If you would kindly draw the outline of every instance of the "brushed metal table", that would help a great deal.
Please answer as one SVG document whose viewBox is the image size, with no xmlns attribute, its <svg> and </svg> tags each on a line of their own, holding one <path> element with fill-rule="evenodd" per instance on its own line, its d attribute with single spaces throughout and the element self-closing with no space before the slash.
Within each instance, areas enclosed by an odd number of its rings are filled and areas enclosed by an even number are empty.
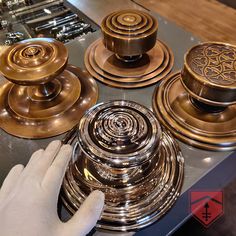
<svg viewBox="0 0 236 236">
<path fill-rule="evenodd" d="M 231 179 L 235 178 L 236 174 L 235 168 L 236 164 L 236 152 L 212 152 L 200 150 L 179 142 L 185 161 L 185 173 L 184 182 L 181 195 L 174 207 L 162 218 L 157 222 L 150 226 L 136 233 L 136 235 L 159 235 L 170 235 L 191 216 L 189 209 L 189 202 L 188 195 L 190 190 L 203 189 L 220 189 L 226 185 Z M 32 153 L 39 148 L 44 148 L 51 141 L 57 139 L 61 139 L 65 136 L 63 135 L 47 139 L 35 140 L 30 140 L 14 137 L 0 130 L 0 184 L 1 184 L 11 167 L 19 163 L 26 165 Z M 180 69 L 183 64 L 183 58 L 184 54 L 192 45 L 196 44 L 200 41 L 189 33 L 178 27 L 174 24 L 167 21 L 156 14 L 151 13 L 159 20 L 159 27 L 158 38 L 162 40 L 171 47 L 175 56 L 175 60 L 173 72 Z M 118 89 L 109 87 L 97 82 L 99 87 L 99 102 L 117 99 L 123 99 L 135 101 L 146 106 L 151 109 L 152 97 L 154 89 L 157 85 L 139 89 Z M 100 31 L 89 34 L 83 37 L 72 41 L 66 45 L 69 51 L 69 63 L 80 67 L 84 68 L 83 58 L 85 51 L 89 45 L 99 37 L 101 37 Z M 59 204 L 59 210 L 62 219 L 66 220 L 69 216 L 63 207 Z M 4 79 L 0 79 L 0 84 L 3 83 Z"/>
</svg>

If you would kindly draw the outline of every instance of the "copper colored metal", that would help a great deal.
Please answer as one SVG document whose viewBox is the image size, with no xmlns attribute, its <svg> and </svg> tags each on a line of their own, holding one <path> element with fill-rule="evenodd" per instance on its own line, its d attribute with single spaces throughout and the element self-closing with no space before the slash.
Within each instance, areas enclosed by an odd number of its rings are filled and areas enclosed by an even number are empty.
<svg viewBox="0 0 236 236">
<path fill-rule="evenodd" d="M 102 30 L 105 38 L 96 41 L 86 50 L 85 59 L 85 65 L 90 74 L 100 81 L 111 86 L 121 88 L 137 88 L 147 86 L 157 82 L 167 75 L 171 70 L 173 66 L 174 60 L 173 54 L 170 48 L 162 42 L 156 40 L 157 24 L 155 19 L 147 14 L 139 11 L 131 10 L 126 10 L 113 13 L 105 18 L 102 24 Z"/>
<path fill-rule="evenodd" d="M 194 47 L 186 54 L 184 67 L 182 71 L 170 76 L 166 79 L 157 87 L 153 97 L 153 106 L 154 110 L 162 124 L 166 126 L 177 138 L 191 145 L 208 150 L 227 151 L 236 149 L 236 93 L 235 89 L 236 81 L 236 51 L 234 46 L 221 43 L 204 43 Z"/>
<path fill-rule="evenodd" d="M 23 41 L 9 48 L 0 58 L 1 63 L 0 70 L 7 80 L 12 82 L 5 82 L 0 88 L 0 94 L 1 98 L 0 105 L 0 127 L 7 132 L 13 135 L 25 138 L 44 138 L 54 136 L 65 132 L 69 130 L 78 123 L 85 111 L 96 103 L 98 94 L 96 82 L 86 73 L 75 67 L 67 64 L 68 56 L 67 50 L 63 44 L 52 39 L 45 39 L 40 38 Z"/>
<path fill-rule="evenodd" d="M 206 103 L 210 105 L 226 106 L 236 103 L 236 46 L 228 44 L 222 43 L 203 43 L 191 48 L 189 52 L 185 54 L 185 59 L 184 67 L 182 71 L 182 81 L 184 86 L 192 96 L 198 100 Z"/>
<path fill-rule="evenodd" d="M 184 161 L 180 150 L 177 143 L 168 132 L 162 132 L 161 128 L 154 114 L 145 107 L 134 102 L 123 100 L 111 101 L 99 104 L 91 108 L 82 118 L 77 128 L 72 130 L 65 138 L 73 147 L 73 152 L 72 159 L 66 172 L 62 187 L 61 195 L 63 202 L 68 210 L 73 214 L 81 205 L 84 200 L 92 190 L 98 189 L 104 192 L 105 196 L 105 207 L 100 219 L 97 224 L 98 228 L 115 231 L 135 231 L 153 223 L 168 211 L 172 206 L 179 195 L 183 181 Z"/>
<path fill-rule="evenodd" d="M 138 55 L 143 54 L 153 48 L 156 43 L 156 36 L 158 28 L 158 23 L 156 19 L 150 15 L 148 13 L 136 10 L 124 10 L 112 13 L 104 18 L 101 24 L 101 29 L 104 36 L 103 42 L 106 48 L 111 51 L 121 56 L 134 56 Z"/>
</svg>

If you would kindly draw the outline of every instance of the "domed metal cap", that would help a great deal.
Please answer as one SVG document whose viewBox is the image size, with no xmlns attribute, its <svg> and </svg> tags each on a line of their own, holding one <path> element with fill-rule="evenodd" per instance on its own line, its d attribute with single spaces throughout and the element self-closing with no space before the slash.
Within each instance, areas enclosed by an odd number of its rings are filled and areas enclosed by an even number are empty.
<svg viewBox="0 0 236 236">
<path fill-rule="evenodd" d="M 63 71 L 67 63 L 68 57 L 68 52 L 64 44 L 54 39 L 44 38 L 36 39 L 32 39 L 24 40 L 11 46 L 1 55 L 0 60 L 0 70 L 3 75 L 9 80 L 16 84 L 29 85 L 36 85 L 48 82 Z"/>
<path fill-rule="evenodd" d="M 212 105 L 221 106 L 225 106 L 236 103 L 236 47 L 232 45 L 223 43 L 208 42 L 208 43 L 199 44 L 190 49 L 188 53 L 187 52 L 185 56 L 184 67 L 181 73 L 182 82 L 185 88 L 191 95 L 191 96 L 200 101 Z"/>
<path fill-rule="evenodd" d="M 107 49 L 116 53 L 121 56 L 133 56 L 142 54 L 153 48 L 156 42 L 156 36 L 158 28 L 158 24 L 154 17 L 145 12 L 140 11 L 136 10 L 123 10 L 112 13 L 104 18 L 101 25 L 101 29 L 103 33 L 104 37 L 103 43 Z"/>
<path fill-rule="evenodd" d="M 86 154 L 94 161 L 98 163 L 102 163 L 117 168 L 130 167 L 142 164 L 149 160 L 158 151 L 161 135 L 161 131 L 159 123 L 153 113 L 145 107 L 134 102 L 126 101 L 112 101 L 99 104 L 88 111 L 81 120 L 79 127 L 79 141 L 80 145 Z"/>
</svg>

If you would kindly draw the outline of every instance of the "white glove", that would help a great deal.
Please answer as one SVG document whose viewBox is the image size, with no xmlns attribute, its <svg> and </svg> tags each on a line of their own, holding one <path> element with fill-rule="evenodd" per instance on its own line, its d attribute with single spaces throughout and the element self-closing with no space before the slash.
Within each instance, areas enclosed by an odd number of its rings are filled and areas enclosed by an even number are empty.
<svg viewBox="0 0 236 236">
<path fill-rule="evenodd" d="M 0 235 L 5 236 L 79 236 L 86 235 L 95 225 L 101 214 L 104 204 L 104 194 L 99 191 L 92 192 L 78 211 L 68 222 L 64 223 L 60 221 L 57 212 L 57 202 L 61 184 L 64 176 L 67 165 L 71 156 L 72 150 L 71 145 L 61 145 L 61 141 L 52 141 L 45 150 L 40 149 L 34 153 L 26 167 L 20 164 L 13 167 L 6 178 L 0 191 Z"/>
</svg>

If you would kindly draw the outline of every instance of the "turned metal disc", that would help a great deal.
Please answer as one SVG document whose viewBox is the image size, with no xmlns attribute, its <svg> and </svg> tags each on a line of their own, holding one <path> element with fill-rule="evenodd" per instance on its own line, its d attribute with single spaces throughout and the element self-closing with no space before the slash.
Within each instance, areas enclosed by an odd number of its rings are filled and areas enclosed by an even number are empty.
<svg viewBox="0 0 236 236">
<path fill-rule="evenodd" d="M 54 39 L 44 38 L 39 39 L 35 38 L 31 39 L 24 40 L 13 45 L 6 50 L 0 57 L 0 71 L 6 78 L 14 83 L 24 85 L 36 85 L 40 84 L 45 83 L 51 80 L 62 72 L 66 66 L 68 58 L 68 52 L 66 48 L 63 43 L 59 42 Z"/>
<path fill-rule="evenodd" d="M 159 144 L 161 133 L 161 129 L 159 124 L 156 120 L 154 114 L 145 107 L 136 103 L 127 101 L 111 101 L 96 106 L 90 109 L 83 117 L 80 122 L 78 132 L 80 145 L 86 154 L 91 157 L 92 161 L 100 163 L 101 162 L 109 166 L 117 168 L 129 167 L 146 162 L 158 151 Z"/>
<path fill-rule="evenodd" d="M 236 46 L 228 44 L 223 43 L 207 42 L 195 46 L 188 51 L 185 56 L 184 67 L 181 73 L 182 82 L 185 88 L 191 95 L 193 97 L 200 101 L 201 101 L 210 105 L 225 106 L 230 105 L 236 103 Z"/>
<path fill-rule="evenodd" d="M 149 74 L 155 70 L 163 63 L 164 57 L 164 52 L 160 44 L 161 43 L 156 43 L 154 47 L 146 54 L 143 54 L 140 59 L 132 62 L 123 62 L 122 60 L 118 59 L 116 55 L 112 52 L 106 49 L 103 44 L 101 39 L 99 39 L 96 44 L 94 44 L 93 58 L 98 67 L 110 75 L 114 75 L 120 77 L 140 77 Z"/>
<path fill-rule="evenodd" d="M 44 138 L 54 136 L 66 132 L 78 123 L 85 111 L 96 103 L 98 95 L 98 89 L 95 81 L 90 77 L 88 73 L 82 71 L 74 66 L 68 65 L 66 69 L 52 81 L 46 84 L 49 87 L 51 83 L 53 89 L 51 93 L 43 97 L 41 92 L 37 93 L 38 86 L 29 86 L 15 85 L 9 82 L 5 83 L 0 89 L 0 94 L 1 98 L 0 105 L 0 127 L 7 132 L 18 137 L 29 138 Z"/>
<path fill-rule="evenodd" d="M 183 86 L 181 80 L 181 73 L 177 73 L 169 76 L 167 79 L 163 80 L 159 87 L 157 87 L 153 96 L 153 108 L 158 117 L 159 121 L 173 133 L 176 137 L 190 145 L 209 150 L 221 151 L 236 150 L 236 105 L 231 105 L 227 107 L 212 107 L 206 104 L 205 105 L 200 103 L 196 100 L 192 99 L 187 91 Z"/>
<path fill-rule="evenodd" d="M 155 45 L 156 41 L 156 37 L 158 26 L 157 20 L 146 12 L 135 10 L 122 10 L 110 14 L 104 18 L 101 24 L 101 29 L 104 37 L 103 42 L 107 49 L 122 56 L 132 56 L 144 54 L 148 51 Z"/>
<path fill-rule="evenodd" d="M 115 68 L 115 74 L 119 74 L 120 70 L 120 76 L 113 75 L 111 69 L 109 72 L 111 73 L 106 72 L 102 67 L 100 68 L 96 62 L 95 53 L 98 47 L 105 53 L 100 55 L 101 58 L 107 57 L 110 53 L 102 44 L 100 39 L 91 44 L 90 47 L 86 50 L 85 57 L 85 65 L 90 74 L 97 79 L 102 82 L 110 86 L 121 88 L 135 88 L 147 86 L 157 82 L 167 75 L 171 70 L 173 66 L 174 61 L 174 57 L 171 49 L 166 46 L 163 42 L 159 41 L 156 42 L 156 46 L 147 53 L 143 55 L 143 61 L 141 57 L 140 62 L 136 61 L 131 63 L 127 62 L 123 62 L 117 63 L 118 59 L 114 60 L 110 60 L 110 58 L 114 58 L 116 56 L 114 54 L 110 56 L 107 60 L 99 59 L 105 64 L 113 64 L 113 68 Z M 160 53 L 161 59 L 159 59 L 158 55 L 160 50 L 164 53 Z M 153 70 L 156 65 L 156 67 L 153 72 Z M 150 70 L 147 68 L 153 68 Z M 124 74 L 127 73 L 127 76 Z M 131 75 L 134 74 L 134 76 Z"/>
<path fill-rule="evenodd" d="M 63 182 L 61 194 L 62 200 L 68 210 L 74 214 L 91 191 L 97 189 L 102 190 L 105 194 L 105 206 L 101 218 L 97 223 L 97 227 L 102 229 L 114 231 L 135 231 L 153 223 L 168 211 L 172 206 L 179 195 L 183 180 L 183 166 L 184 160 L 180 151 L 177 143 L 168 132 L 161 132 L 159 124 L 157 120 L 150 110 L 136 103 L 122 100 L 124 101 L 113 101 L 99 104 L 89 110 L 81 121 L 78 130 L 78 135 L 76 131 L 70 139 L 74 148 L 72 159 L 67 170 Z"/>
</svg>

